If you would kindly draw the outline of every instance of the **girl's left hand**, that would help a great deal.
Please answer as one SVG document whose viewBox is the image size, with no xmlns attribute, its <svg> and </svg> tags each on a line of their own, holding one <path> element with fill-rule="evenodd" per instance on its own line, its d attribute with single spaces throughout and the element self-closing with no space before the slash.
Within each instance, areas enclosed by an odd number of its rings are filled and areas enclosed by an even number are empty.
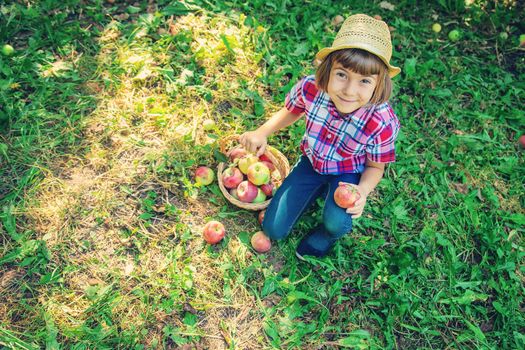
<svg viewBox="0 0 525 350">
<path fill-rule="evenodd" d="M 355 219 L 361 217 L 367 200 L 367 195 L 365 195 L 365 191 L 358 185 L 348 183 L 344 182 L 339 182 L 339 184 L 347 184 L 352 186 L 357 189 L 360 195 L 360 197 L 354 204 L 354 205 L 346 210 L 346 213 L 351 214 L 352 214 L 352 219 Z"/>
</svg>

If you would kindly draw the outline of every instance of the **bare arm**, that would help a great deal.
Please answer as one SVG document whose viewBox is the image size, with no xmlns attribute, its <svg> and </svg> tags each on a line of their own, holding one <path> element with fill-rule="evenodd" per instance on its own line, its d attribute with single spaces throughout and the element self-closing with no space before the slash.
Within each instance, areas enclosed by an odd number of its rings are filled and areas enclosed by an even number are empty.
<svg viewBox="0 0 525 350">
<path fill-rule="evenodd" d="M 365 206 L 368 195 L 372 192 L 383 177 L 385 167 L 385 163 L 379 163 L 371 161 L 367 157 L 365 168 L 361 176 L 360 181 L 358 185 L 354 185 L 358 190 L 361 196 L 355 203 L 352 207 L 346 210 L 347 213 L 352 214 L 352 218 L 357 218 L 361 216 Z"/>
<path fill-rule="evenodd" d="M 364 172 L 362 173 L 359 185 L 363 191 L 365 196 L 368 196 L 372 192 L 383 177 L 385 167 L 385 163 L 378 163 L 372 161 L 367 158 Z"/>
<path fill-rule="evenodd" d="M 293 114 L 284 107 L 276 113 L 268 120 L 256 130 L 247 132 L 241 135 L 240 139 L 240 143 L 249 151 L 257 154 L 258 156 L 264 153 L 267 143 L 267 138 L 274 133 L 292 124 L 300 118 L 302 114 Z"/>
</svg>

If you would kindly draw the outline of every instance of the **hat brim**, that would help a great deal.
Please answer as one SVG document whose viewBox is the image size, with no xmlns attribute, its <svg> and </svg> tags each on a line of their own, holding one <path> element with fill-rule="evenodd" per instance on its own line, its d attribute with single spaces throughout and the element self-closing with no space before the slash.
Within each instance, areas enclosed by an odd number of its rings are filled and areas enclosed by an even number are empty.
<svg viewBox="0 0 525 350">
<path fill-rule="evenodd" d="M 376 56 L 382 60 L 385 64 L 387 66 L 390 78 L 393 78 L 401 72 L 401 68 L 390 65 L 388 61 L 374 50 L 374 48 L 370 46 L 365 43 L 361 43 L 354 45 L 343 45 L 335 47 L 329 47 L 321 49 L 316 55 L 316 60 L 323 61 L 326 56 L 335 51 L 345 49 L 356 48 L 364 50 Z"/>
</svg>

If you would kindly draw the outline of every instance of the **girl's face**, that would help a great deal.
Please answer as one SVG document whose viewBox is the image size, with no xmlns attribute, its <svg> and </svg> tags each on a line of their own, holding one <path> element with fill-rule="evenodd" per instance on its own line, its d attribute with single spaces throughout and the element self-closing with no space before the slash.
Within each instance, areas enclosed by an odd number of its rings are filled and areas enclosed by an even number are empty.
<svg viewBox="0 0 525 350">
<path fill-rule="evenodd" d="M 377 82 L 378 74 L 366 76 L 356 73 L 351 70 L 345 68 L 336 61 L 331 69 L 329 80 L 327 87 L 327 92 L 334 104 L 336 108 L 340 113 L 345 114 L 351 113 L 367 104 L 372 98 Z"/>
</svg>

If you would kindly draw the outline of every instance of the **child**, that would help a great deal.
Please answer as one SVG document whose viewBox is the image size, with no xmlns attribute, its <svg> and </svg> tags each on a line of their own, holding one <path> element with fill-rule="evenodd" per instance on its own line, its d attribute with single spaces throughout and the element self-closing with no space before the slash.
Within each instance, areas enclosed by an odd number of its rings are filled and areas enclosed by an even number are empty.
<svg viewBox="0 0 525 350">
<path fill-rule="evenodd" d="M 246 149 L 259 155 L 263 153 L 267 144 L 267 137 L 279 130 L 292 124 L 304 115 L 306 119 L 306 130 L 300 145 L 302 156 L 275 194 L 266 211 L 263 223 L 263 231 L 272 239 L 282 239 L 286 237 L 300 216 L 317 197 L 327 192 L 323 213 L 323 223 L 307 235 L 297 247 L 296 254 L 302 260 L 304 255 L 323 256 L 329 252 L 336 240 L 351 231 L 352 220 L 361 216 L 368 196 L 383 177 L 385 164 L 395 161 L 394 143 L 400 127 L 398 119 L 388 103 L 392 88 L 391 78 L 398 74 L 400 69 L 389 64 L 392 53 L 390 34 L 386 23 L 363 14 L 352 15 L 344 22 L 331 47 L 324 48 L 317 53 L 316 58 L 319 63 L 315 76 L 306 76 L 294 86 L 286 97 L 285 106 L 255 131 L 245 132 L 240 138 L 240 142 Z M 353 207 L 346 210 L 336 205 L 333 198 L 334 192 L 340 183 L 351 183 L 359 192 L 360 198 Z"/>
</svg>

